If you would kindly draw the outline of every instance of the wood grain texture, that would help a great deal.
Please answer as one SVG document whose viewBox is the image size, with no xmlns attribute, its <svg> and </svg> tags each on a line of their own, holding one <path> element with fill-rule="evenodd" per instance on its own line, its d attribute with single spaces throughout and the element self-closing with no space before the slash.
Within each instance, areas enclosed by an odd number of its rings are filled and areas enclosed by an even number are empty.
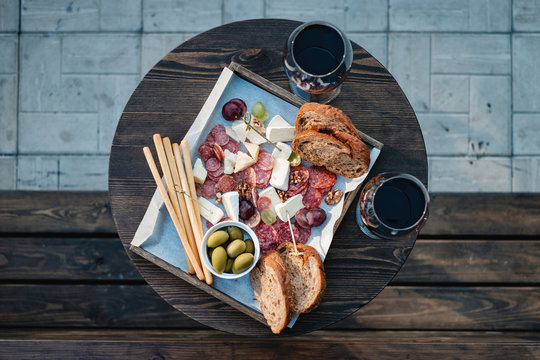
<svg viewBox="0 0 540 360">
<path fill-rule="evenodd" d="M 0 231 L 5 233 L 14 232 L 43 232 L 58 233 L 62 232 L 79 233 L 115 233 L 116 231 L 111 214 L 108 194 L 104 192 L 56 192 L 34 191 L 0 191 Z"/>
<path fill-rule="evenodd" d="M 112 145 L 109 175 L 111 203 L 120 238 L 126 244 L 130 242 L 149 202 L 154 189 L 141 150 L 143 146 L 150 144 L 153 132 L 169 136 L 173 142 L 180 140 L 188 130 L 214 85 L 223 67 L 234 61 L 287 90 L 288 86 L 282 63 L 284 45 L 289 33 L 301 23 L 293 21 L 273 19 L 258 19 L 227 24 L 197 35 L 166 55 L 143 79 L 131 97 L 120 120 Z M 390 170 L 410 172 L 427 185 L 427 159 L 422 135 L 414 113 L 399 86 L 387 70 L 362 48 L 354 44 L 354 57 L 353 66 L 340 95 L 332 104 L 348 114 L 357 128 L 386 145 L 371 174 Z M 297 324 L 285 333 L 291 335 L 311 331 L 328 325 L 352 313 L 375 296 L 395 275 L 410 252 L 413 242 L 367 243 L 365 237 L 359 234 L 350 209 L 338 230 L 325 265 L 327 271 L 328 291 L 320 306 L 315 312 L 302 316 Z M 172 305 L 201 322 L 219 329 L 246 335 L 269 335 L 269 330 L 234 309 L 224 306 L 211 297 L 151 264 L 130 254 L 145 280 Z M 358 255 L 366 261 L 355 260 L 351 254 Z M 255 32 L 257 36 L 239 36 Z"/>
<path fill-rule="evenodd" d="M 522 333 L 455 333 L 453 337 L 435 332 L 414 332 L 407 334 L 396 332 L 362 332 L 353 334 L 333 331 L 319 332 L 305 336 L 286 339 L 248 339 L 221 335 L 214 332 L 202 331 L 176 334 L 157 332 L 143 334 L 126 331 L 126 336 L 109 332 L 89 333 L 78 332 L 78 336 L 85 336 L 85 339 L 78 339 L 69 333 L 42 331 L 35 339 L 30 338 L 14 340 L 0 336 L 0 345 L 6 358 L 42 359 L 47 358 L 69 358 L 78 353 L 78 358 L 107 359 L 143 358 L 148 359 L 187 359 L 200 358 L 223 359 L 284 359 L 432 359 L 479 359 L 485 358 L 506 359 L 537 359 L 540 355 L 540 342 L 534 334 Z"/>
</svg>

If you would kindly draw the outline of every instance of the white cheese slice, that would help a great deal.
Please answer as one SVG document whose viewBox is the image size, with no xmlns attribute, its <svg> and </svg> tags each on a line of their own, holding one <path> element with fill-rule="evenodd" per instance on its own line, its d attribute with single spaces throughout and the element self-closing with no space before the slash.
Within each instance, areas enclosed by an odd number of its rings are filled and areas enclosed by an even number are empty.
<svg viewBox="0 0 540 360">
<path fill-rule="evenodd" d="M 224 159 L 224 174 L 230 175 L 231 174 L 234 172 L 235 165 L 236 164 L 230 161 L 231 160 Z"/>
<path fill-rule="evenodd" d="M 222 202 L 226 212 L 228 216 L 234 221 L 239 221 L 239 195 L 237 191 L 233 191 L 222 194 Z"/>
<path fill-rule="evenodd" d="M 234 169 L 234 173 L 237 173 L 255 164 L 257 160 L 255 160 L 245 153 L 241 151 L 240 150 L 237 154 L 235 167 Z"/>
<path fill-rule="evenodd" d="M 251 143 L 245 142 L 244 141 L 244 145 L 249 153 L 253 159 L 257 160 L 260 149 L 259 145 Z"/>
<path fill-rule="evenodd" d="M 233 128 L 232 126 L 225 126 L 226 133 L 232 138 L 237 141 L 241 141 L 240 138 L 236 132 Z"/>
<path fill-rule="evenodd" d="M 200 183 L 198 184 L 203 184 L 205 180 L 207 175 L 207 171 L 204 166 L 201 159 L 197 158 L 195 162 L 195 164 L 193 168 L 193 174 L 195 182 Z"/>
<path fill-rule="evenodd" d="M 232 129 L 236 133 L 237 139 L 237 141 L 245 141 L 247 134 L 247 127 L 243 120 L 237 120 L 233 122 Z"/>
<path fill-rule="evenodd" d="M 199 210 L 201 215 L 207 220 L 213 224 L 217 223 L 223 218 L 224 214 L 223 210 L 213 204 L 208 200 L 202 197 L 198 197 Z"/>
<path fill-rule="evenodd" d="M 275 115 L 268 124 L 267 127 L 267 128 L 274 127 L 290 127 L 292 126 L 279 115 Z"/>
<path fill-rule="evenodd" d="M 289 177 L 290 164 L 288 160 L 284 159 L 279 159 L 275 159 L 274 166 L 270 180 L 270 185 L 278 189 L 286 191 L 288 189 Z"/>
<path fill-rule="evenodd" d="M 268 127 L 266 131 L 266 136 L 269 140 L 273 142 L 277 142 L 292 141 L 295 135 L 295 131 L 294 127 L 290 126 L 284 127 L 286 126 L 280 127 L 282 126 L 278 127 Z"/>
<path fill-rule="evenodd" d="M 287 215 L 288 213 L 289 219 L 293 219 L 295 215 L 298 211 L 304 207 L 302 202 L 303 198 L 302 194 L 298 194 L 288 199 L 283 203 L 276 205 L 275 210 L 278 217 L 283 221 L 287 221 L 288 219 Z"/>
<path fill-rule="evenodd" d="M 264 197 L 262 196 L 268 197 L 271 201 L 271 208 L 275 210 L 275 206 L 282 203 L 274 187 L 270 186 L 259 193 L 259 197 Z"/>
<path fill-rule="evenodd" d="M 236 154 L 232 152 L 227 149 L 225 149 L 224 152 L 224 160 L 227 160 L 233 163 L 233 167 L 236 162 L 237 154 Z"/>
<path fill-rule="evenodd" d="M 291 146 L 285 143 L 279 142 L 275 144 L 281 150 L 274 148 L 272 155 L 275 159 L 284 159 L 288 160 L 292 151 L 292 150 Z"/>
<path fill-rule="evenodd" d="M 266 140 L 260 135 L 257 132 L 250 129 L 247 134 L 247 139 L 254 144 L 260 145 L 266 142 Z M 255 128 L 263 134 L 265 133 L 265 131 L 264 127 L 259 127 Z"/>
</svg>

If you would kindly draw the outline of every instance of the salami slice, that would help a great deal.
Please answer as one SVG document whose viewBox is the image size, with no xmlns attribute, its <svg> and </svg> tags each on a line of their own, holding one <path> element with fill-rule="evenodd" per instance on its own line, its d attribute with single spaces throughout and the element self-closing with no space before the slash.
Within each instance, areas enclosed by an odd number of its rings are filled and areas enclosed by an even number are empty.
<svg viewBox="0 0 540 360">
<path fill-rule="evenodd" d="M 319 190 L 310 186 L 309 186 L 307 190 L 307 191 L 303 197 L 303 202 L 304 206 L 308 209 L 312 209 L 318 207 L 321 203 L 322 199 L 322 195 L 319 191 Z"/>
<path fill-rule="evenodd" d="M 210 159 L 205 160 L 205 166 L 208 172 L 213 172 L 219 169 L 221 163 L 217 158 L 213 157 L 209 158 Z"/>
<path fill-rule="evenodd" d="M 244 181 L 244 173 L 243 171 L 239 171 L 241 172 L 233 173 L 232 175 L 235 180 L 236 185 L 237 184 Z"/>
<path fill-rule="evenodd" d="M 226 133 L 226 129 L 225 129 L 224 125 L 220 124 L 214 125 L 210 132 L 214 137 L 215 139 L 216 134 L 221 133 Z"/>
<path fill-rule="evenodd" d="M 223 161 L 225 154 L 224 156 L 224 151 L 220 145 L 216 144 L 214 144 L 213 147 L 214 153 L 217 159 L 221 161 L 222 159 Z"/>
<path fill-rule="evenodd" d="M 310 175 L 309 180 L 309 185 L 314 188 L 321 189 L 334 186 L 336 179 L 336 175 L 322 167 L 316 166 L 311 166 L 308 170 Z"/>
<path fill-rule="evenodd" d="M 274 160 L 273 156 L 269 153 L 263 150 L 261 150 L 258 156 L 256 165 L 261 169 L 266 171 L 270 171 L 273 169 L 274 165 Z"/>
<path fill-rule="evenodd" d="M 215 139 L 212 133 L 210 132 L 207 136 L 207 137 L 205 141 L 208 145 L 213 146 L 215 142 Z"/>
<path fill-rule="evenodd" d="M 305 244 L 308 242 L 311 235 L 311 228 L 305 228 L 299 227 L 300 236 L 296 239 L 298 243 Z"/>
<path fill-rule="evenodd" d="M 295 167 L 291 167 L 290 171 L 289 182 L 289 186 L 287 192 L 287 197 L 291 197 L 300 193 L 308 186 L 309 182 L 309 171 L 302 165 L 300 165 Z M 301 178 L 300 182 L 294 182 L 297 178 Z"/>
<path fill-rule="evenodd" d="M 272 225 L 276 230 L 277 232 L 277 230 L 280 224 L 281 225 L 283 223 L 284 223 L 278 216 L 276 219 L 276 222 Z"/>
<path fill-rule="evenodd" d="M 235 182 L 233 177 L 230 175 L 223 175 L 219 180 L 217 184 L 217 187 L 219 191 L 224 192 L 228 192 L 233 190 L 235 186 Z"/>
<path fill-rule="evenodd" d="M 205 161 L 213 157 L 214 155 L 214 153 L 213 146 L 209 146 L 211 145 L 204 143 L 200 146 L 199 150 L 199 154 L 202 160 Z"/>
<path fill-rule="evenodd" d="M 237 154 L 240 149 L 240 144 L 239 142 L 235 140 L 230 138 L 226 145 L 223 146 L 224 151 L 225 150 L 229 150 L 231 152 Z"/>
<path fill-rule="evenodd" d="M 272 204 L 272 203 L 271 199 L 266 196 L 260 196 L 257 202 L 257 206 L 261 211 L 269 209 Z"/>
<path fill-rule="evenodd" d="M 324 196 L 325 195 L 332 190 L 333 186 L 328 186 L 330 187 L 318 189 L 320 193 Z"/>
<path fill-rule="evenodd" d="M 248 168 L 244 170 L 244 177 L 243 181 L 253 187 L 257 186 L 256 185 L 256 173 L 252 166 Z"/>
<path fill-rule="evenodd" d="M 290 228 L 288 222 L 283 222 L 283 223 L 279 225 L 277 229 L 278 239 L 278 243 L 280 244 L 284 242 L 291 242 L 293 241 Z M 298 241 L 300 234 L 300 232 L 296 224 L 292 223 L 291 225 L 294 236 L 296 241 Z"/>
<path fill-rule="evenodd" d="M 221 146 L 225 146 L 229 141 L 229 136 L 224 131 L 223 133 L 219 132 L 214 134 L 215 139 L 215 143 Z"/>
<path fill-rule="evenodd" d="M 256 164 L 252 166 L 252 168 L 255 172 L 256 176 L 256 187 L 262 189 L 266 188 L 268 185 L 272 174 L 272 170 L 268 171 L 262 169 Z"/>
<path fill-rule="evenodd" d="M 208 171 L 207 174 L 209 178 L 216 181 L 223 175 L 224 171 L 224 165 L 221 163 L 220 162 L 218 168 L 214 171 Z"/>
<path fill-rule="evenodd" d="M 201 196 L 205 198 L 214 198 L 216 195 L 216 182 L 210 179 L 207 179 L 201 187 Z"/>
<path fill-rule="evenodd" d="M 262 223 L 255 229 L 255 233 L 259 241 L 261 254 L 263 254 L 269 251 L 277 248 L 278 242 L 278 236 L 276 230 L 270 225 Z"/>
</svg>

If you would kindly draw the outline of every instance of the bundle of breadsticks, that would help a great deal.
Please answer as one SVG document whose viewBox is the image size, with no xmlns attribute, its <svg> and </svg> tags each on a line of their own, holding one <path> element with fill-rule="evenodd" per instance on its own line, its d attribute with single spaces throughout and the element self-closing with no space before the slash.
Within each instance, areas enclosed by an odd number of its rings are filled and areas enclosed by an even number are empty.
<svg viewBox="0 0 540 360">
<path fill-rule="evenodd" d="M 149 147 L 144 147 L 143 151 L 157 186 L 183 246 L 189 273 L 195 274 L 199 280 L 204 281 L 209 285 L 213 283 L 212 275 L 202 263 L 198 250 L 202 244 L 203 232 L 196 192 L 189 146 L 186 140 L 181 141 L 180 146 L 176 143 L 171 144 L 169 137 L 161 138 L 160 134 L 154 134 L 153 138 L 161 169 L 165 179 L 166 187 L 163 182 Z"/>
</svg>

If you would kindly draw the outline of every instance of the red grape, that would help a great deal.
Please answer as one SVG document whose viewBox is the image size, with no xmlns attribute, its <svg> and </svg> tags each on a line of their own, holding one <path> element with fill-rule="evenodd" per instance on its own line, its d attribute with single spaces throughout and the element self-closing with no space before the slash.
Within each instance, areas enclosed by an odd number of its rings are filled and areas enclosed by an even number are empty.
<svg viewBox="0 0 540 360">
<path fill-rule="evenodd" d="M 322 209 L 317 207 L 317 208 L 312 209 L 307 212 L 306 217 L 307 221 L 310 226 L 318 226 L 322 224 L 326 219 L 326 212 Z"/>
<path fill-rule="evenodd" d="M 236 98 L 231 100 L 224 105 L 222 109 L 222 115 L 226 120 L 231 121 L 239 119 L 243 117 L 247 110 L 247 107 L 244 101 Z"/>
<path fill-rule="evenodd" d="M 310 226 L 307 220 L 306 215 L 308 212 L 309 211 L 305 208 L 302 208 L 297 212 L 295 216 L 296 222 L 298 225 L 304 228 L 310 228 Z"/>
<path fill-rule="evenodd" d="M 241 200 L 240 202 L 239 209 L 239 216 L 242 220 L 246 220 L 253 216 L 255 212 L 255 206 L 249 201 L 245 200 Z"/>
</svg>

